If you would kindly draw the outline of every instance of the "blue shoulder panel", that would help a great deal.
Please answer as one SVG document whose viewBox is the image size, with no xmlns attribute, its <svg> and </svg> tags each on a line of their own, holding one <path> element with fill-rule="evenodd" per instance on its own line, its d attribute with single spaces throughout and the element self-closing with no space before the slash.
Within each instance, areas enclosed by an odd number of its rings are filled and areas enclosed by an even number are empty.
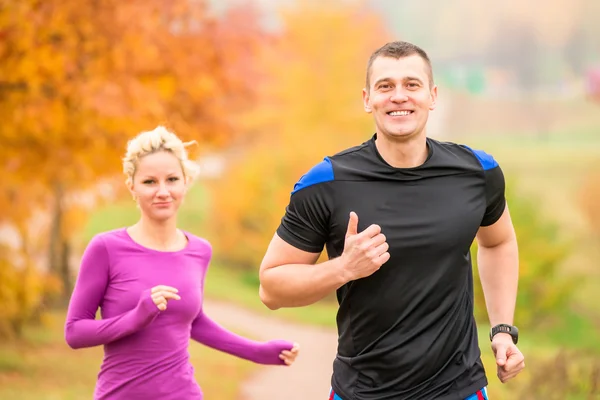
<svg viewBox="0 0 600 400">
<path fill-rule="evenodd" d="M 326 156 L 323 161 L 316 165 L 305 174 L 299 180 L 294 186 L 292 193 L 293 194 L 298 191 L 305 188 L 316 184 L 334 180 L 334 176 L 333 169 L 330 159 Z"/>
<path fill-rule="evenodd" d="M 479 161 L 482 166 L 484 170 L 489 170 L 494 168 L 498 166 L 498 164 L 496 160 L 489 154 L 481 150 L 475 150 L 465 145 L 465 147 L 472 151 Z"/>
</svg>

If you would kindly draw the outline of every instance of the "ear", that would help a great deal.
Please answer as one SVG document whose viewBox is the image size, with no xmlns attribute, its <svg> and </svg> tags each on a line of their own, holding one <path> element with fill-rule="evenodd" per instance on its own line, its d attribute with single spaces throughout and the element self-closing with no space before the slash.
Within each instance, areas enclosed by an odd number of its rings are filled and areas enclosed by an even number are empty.
<svg viewBox="0 0 600 400">
<path fill-rule="evenodd" d="M 432 111 L 436 108 L 438 95 L 438 88 L 435 84 L 432 89 L 430 94 L 431 96 L 431 102 L 429 108 Z"/>
<path fill-rule="evenodd" d="M 193 181 L 193 180 L 191 177 L 184 175 L 184 184 L 183 193 L 184 197 L 188 192 L 192 185 Z"/>
<path fill-rule="evenodd" d="M 137 196 L 134 190 L 133 182 L 131 178 L 127 178 L 126 183 L 126 185 L 132 196 L 135 202 L 136 200 L 137 202 Z"/>
<path fill-rule="evenodd" d="M 371 113 L 372 111 L 370 104 L 370 96 L 369 92 L 365 87 L 362 92 L 363 102 L 364 108 L 367 113 Z"/>
</svg>

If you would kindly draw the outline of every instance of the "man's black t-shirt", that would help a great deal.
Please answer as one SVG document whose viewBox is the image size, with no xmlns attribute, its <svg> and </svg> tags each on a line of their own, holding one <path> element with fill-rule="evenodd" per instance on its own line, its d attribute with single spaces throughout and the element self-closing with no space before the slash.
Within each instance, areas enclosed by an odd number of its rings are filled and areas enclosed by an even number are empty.
<svg viewBox="0 0 600 400">
<path fill-rule="evenodd" d="M 481 360 L 476 326 L 473 315 L 473 284 L 470 247 L 480 226 L 489 226 L 499 219 L 505 208 L 504 177 L 496 161 L 489 155 L 462 145 L 427 139 L 429 155 L 423 165 L 413 168 L 395 168 L 386 163 L 375 148 L 375 135 L 369 141 L 325 159 L 303 176 L 294 187 L 286 212 L 277 230 L 278 236 L 296 248 L 310 252 L 321 252 L 325 245 L 330 259 L 342 255 L 350 211 L 357 212 L 359 233 L 373 223 L 380 225 L 389 245 L 390 260 L 371 276 L 347 283 L 336 291 L 339 307 L 337 318 L 339 340 L 338 351 L 333 367 L 332 388 L 344 400 L 386 400 L 419 399 L 462 400 L 488 384 Z"/>
</svg>

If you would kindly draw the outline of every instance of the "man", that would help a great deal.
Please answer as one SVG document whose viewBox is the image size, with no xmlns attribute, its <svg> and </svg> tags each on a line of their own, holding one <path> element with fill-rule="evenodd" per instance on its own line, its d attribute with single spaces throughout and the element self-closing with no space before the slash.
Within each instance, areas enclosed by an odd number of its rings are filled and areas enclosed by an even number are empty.
<svg viewBox="0 0 600 400">
<path fill-rule="evenodd" d="M 331 399 L 354 400 L 486 399 L 487 378 L 481 361 L 476 327 L 473 315 L 473 285 L 470 246 L 477 237 L 480 274 L 491 325 L 492 348 L 495 354 L 499 379 L 504 382 L 516 376 L 524 366 L 524 357 L 516 346 L 517 330 L 512 326 L 518 282 L 518 252 L 516 238 L 504 196 L 504 177 L 499 165 L 489 154 L 456 144 L 439 142 L 427 137 L 426 128 L 429 111 L 435 108 L 437 89 L 433 82 L 430 60 L 422 49 L 407 42 L 392 42 L 375 51 L 368 63 L 366 85 L 363 96 L 365 110 L 373 115 L 377 131 L 369 141 L 329 157 L 306 173 L 294 187 L 288 207 L 264 257 L 260 270 L 260 298 L 271 309 L 310 305 L 336 290 L 339 307 L 337 319 L 339 339 L 338 351 L 333 367 Z M 324 245 L 330 260 L 315 266 Z"/>
</svg>

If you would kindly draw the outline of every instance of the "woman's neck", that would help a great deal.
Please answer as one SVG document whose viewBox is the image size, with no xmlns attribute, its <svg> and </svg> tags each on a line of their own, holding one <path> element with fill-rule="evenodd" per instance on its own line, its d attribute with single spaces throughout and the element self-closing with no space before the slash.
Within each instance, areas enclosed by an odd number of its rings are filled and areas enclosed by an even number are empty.
<svg viewBox="0 0 600 400">
<path fill-rule="evenodd" d="M 130 232 L 138 242 L 146 247 L 163 251 L 168 251 L 179 250 L 185 246 L 185 236 L 177 230 L 175 218 L 163 221 L 155 221 L 142 217 L 138 222 L 130 228 Z"/>
</svg>

